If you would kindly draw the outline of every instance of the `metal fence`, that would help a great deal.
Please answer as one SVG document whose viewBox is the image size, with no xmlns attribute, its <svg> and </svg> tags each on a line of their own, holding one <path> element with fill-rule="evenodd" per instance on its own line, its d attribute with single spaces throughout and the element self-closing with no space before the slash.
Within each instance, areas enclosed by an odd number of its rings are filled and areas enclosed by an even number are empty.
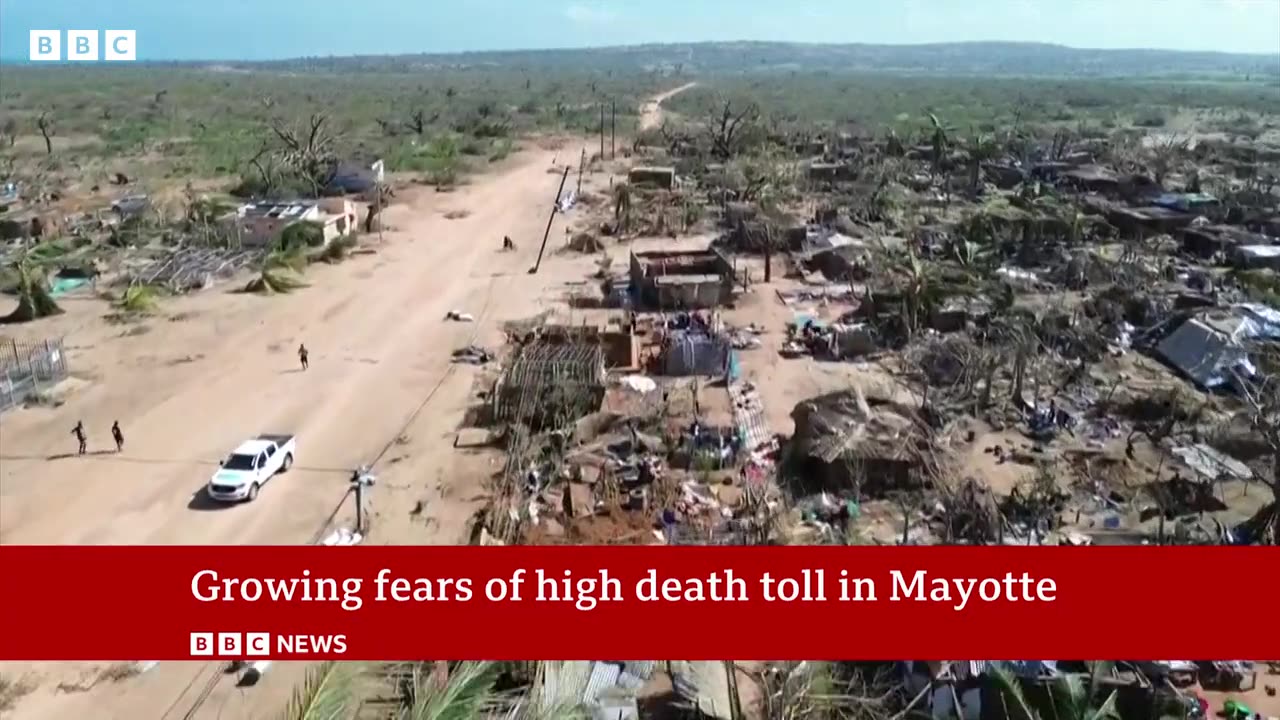
<svg viewBox="0 0 1280 720">
<path fill-rule="evenodd" d="M 67 377 L 68 365 L 62 339 L 51 340 L 35 343 L 24 343 L 8 338 L 0 337 L 0 413 L 24 402 Z"/>
</svg>

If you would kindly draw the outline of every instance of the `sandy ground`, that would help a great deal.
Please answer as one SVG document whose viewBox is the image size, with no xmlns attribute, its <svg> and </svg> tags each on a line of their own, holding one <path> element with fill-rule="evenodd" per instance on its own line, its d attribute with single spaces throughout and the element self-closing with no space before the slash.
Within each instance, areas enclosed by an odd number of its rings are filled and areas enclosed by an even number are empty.
<svg viewBox="0 0 1280 720">
<path fill-rule="evenodd" d="M 470 402 L 475 368 L 450 364 L 450 352 L 474 339 L 496 345 L 501 321 L 531 316 L 560 293 L 547 291 L 581 270 L 548 256 L 537 275 L 529 275 L 558 181 L 552 162 L 579 155 L 575 148 L 522 151 L 497 173 L 449 194 L 420 187 L 400 194 L 401 204 L 387 210 L 388 231 L 376 254 L 308 270 L 309 287 L 284 296 L 262 297 L 216 290 L 165 302 L 158 317 L 129 328 L 103 322 L 108 307 L 99 299 L 67 300 L 64 316 L 20 328 L 20 339 L 64 335 L 76 381 L 61 407 L 14 410 L 0 421 L 0 542 L 75 544 L 298 544 L 310 542 L 343 496 L 350 468 L 374 461 L 379 475 L 371 543 L 448 544 L 457 542 L 483 495 L 482 483 L 492 458 L 452 451 L 453 434 Z M 12 718 L 269 718 L 279 711 L 302 671 L 302 664 L 278 664 L 254 688 L 240 691 L 208 663 L 164 663 L 143 675 L 80 692 L 57 691 L 58 683 L 83 684 L 97 675 L 94 666 L 56 663 L 0 667 L 1 672 L 32 675 L 40 684 L 15 709 Z M 220 508 L 205 500 L 201 490 L 219 459 L 240 441 L 263 431 L 298 434 L 298 460 L 293 470 L 269 483 L 256 503 Z M 76 458 L 70 430 L 79 419 L 89 428 L 90 455 Z M 107 428 L 118 418 L 127 437 L 124 453 L 113 453 Z M 311 350 L 311 368 L 302 373 L 294 353 L 301 342 Z M 446 322 L 443 318 L 451 308 L 476 315 L 475 323 Z M 516 239 L 518 252 L 499 253 L 503 234 Z M 464 219 L 448 220 L 445 211 L 469 210 Z M 212 689 L 203 703 L 198 698 L 213 678 Z M 564 232 L 559 217 L 551 242 Z"/>
</svg>

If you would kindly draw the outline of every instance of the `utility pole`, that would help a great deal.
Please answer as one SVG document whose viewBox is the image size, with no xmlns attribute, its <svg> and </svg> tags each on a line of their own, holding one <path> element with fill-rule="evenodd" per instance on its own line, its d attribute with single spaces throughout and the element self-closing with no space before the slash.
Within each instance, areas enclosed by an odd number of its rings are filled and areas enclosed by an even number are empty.
<svg viewBox="0 0 1280 720">
<path fill-rule="evenodd" d="M 552 206 L 538 255 L 534 266 L 527 272 L 534 275 L 539 270 L 551 228 L 553 224 L 554 218 L 559 209 L 558 204 L 571 167 L 566 166 L 563 173 L 555 199 Z"/>
<path fill-rule="evenodd" d="M 605 114 L 603 101 L 601 102 L 600 107 L 599 135 L 600 139 L 600 156 L 602 160 L 605 158 L 604 149 L 604 124 Z"/>
<path fill-rule="evenodd" d="M 585 172 L 586 158 L 585 147 L 582 149 L 580 163 L 578 169 L 579 170 L 578 174 L 576 195 L 581 196 L 582 185 L 584 170 Z"/>
<path fill-rule="evenodd" d="M 365 505 L 365 492 L 376 482 L 376 476 L 370 473 L 370 469 L 365 465 L 353 471 L 350 482 L 355 494 L 356 514 L 356 525 L 355 532 L 367 535 L 368 527 Z"/>
<path fill-rule="evenodd" d="M 374 174 L 376 195 L 376 206 L 375 217 L 378 222 L 379 244 L 383 243 L 383 234 L 381 214 L 382 204 L 383 187 L 385 175 L 385 168 L 383 160 L 379 159 L 370 167 Z"/>
<path fill-rule="evenodd" d="M 616 100 L 611 100 L 611 126 L 610 149 L 610 155 L 611 159 L 616 158 Z"/>
</svg>

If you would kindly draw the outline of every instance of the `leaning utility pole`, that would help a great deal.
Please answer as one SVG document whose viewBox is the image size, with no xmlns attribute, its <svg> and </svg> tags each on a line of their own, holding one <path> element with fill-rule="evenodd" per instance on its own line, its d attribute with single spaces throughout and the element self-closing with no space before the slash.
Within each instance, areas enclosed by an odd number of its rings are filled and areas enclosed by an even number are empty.
<svg viewBox="0 0 1280 720">
<path fill-rule="evenodd" d="M 534 275 L 539 269 L 555 216 L 559 209 L 558 204 L 571 167 L 566 166 L 563 173 L 549 217 L 535 265 L 527 272 Z"/>
</svg>

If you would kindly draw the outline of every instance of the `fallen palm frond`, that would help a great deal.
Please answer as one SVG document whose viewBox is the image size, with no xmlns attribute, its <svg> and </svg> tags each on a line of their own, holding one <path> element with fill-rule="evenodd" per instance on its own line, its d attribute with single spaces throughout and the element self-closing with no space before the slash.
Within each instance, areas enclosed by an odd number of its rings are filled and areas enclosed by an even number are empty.
<svg viewBox="0 0 1280 720">
<path fill-rule="evenodd" d="M 119 299 L 115 301 L 115 305 L 121 312 L 133 314 L 146 314 L 155 309 L 157 294 L 154 288 L 143 285 L 132 285 L 126 289 Z"/>
<path fill-rule="evenodd" d="M 446 680 L 440 681 L 438 674 L 415 669 L 411 684 L 407 689 L 404 707 L 397 716 L 398 720 L 469 720 L 482 717 L 482 712 L 492 704 L 496 697 L 495 686 L 500 674 L 500 665 L 495 662 L 464 662 L 451 669 Z"/>
<path fill-rule="evenodd" d="M 301 248 L 288 251 L 276 251 L 269 254 L 263 259 L 259 276 L 248 283 L 243 291 L 257 293 L 287 293 L 307 285 L 300 275 L 307 263 L 306 253 Z"/>
<path fill-rule="evenodd" d="M 258 277 L 250 281 L 244 288 L 244 292 L 266 294 L 287 293 L 300 288 L 306 287 L 306 282 L 294 272 L 286 268 L 263 268 Z"/>
<path fill-rule="evenodd" d="M 281 716 L 281 720 L 346 720 L 353 700 L 352 687 L 356 673 L 351 663 L 328 662 L 311 668 L 302 684 L 296 688 L 288 706 Z"/>
<path fill-rule="evenodd" d="M 351 236 L 343 236 L 337 238 L 330 242 L 318 256 L 318 260 L 324 262 L 331 264 L 335 264 L 347 258 L 352 250 L 357 246 L 357 242 L 355 238 Z"/>
</svg>

